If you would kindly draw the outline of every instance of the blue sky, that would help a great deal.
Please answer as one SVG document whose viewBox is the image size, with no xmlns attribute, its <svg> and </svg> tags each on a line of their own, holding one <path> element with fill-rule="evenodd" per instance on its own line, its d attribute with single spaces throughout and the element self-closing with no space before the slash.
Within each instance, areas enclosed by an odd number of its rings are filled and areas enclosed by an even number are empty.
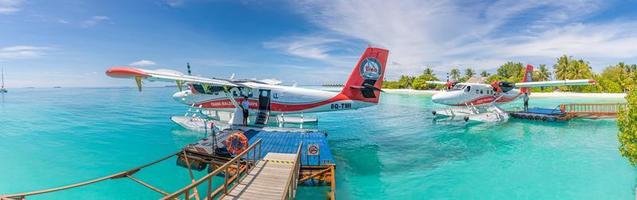
<svg viewBox="0 0 637 200">
<path fill-rule="evenodd" d="M 238 78 L 276 78 L 288 83 L 313 84 L 344 81 L 364 48 L 371 44 L 390 49 L 390 59 L 386 74 L 390 80 L 402 74 L 419 74 L 425 66 L 431 66 L 440 76 L 453 67 L 493 71 L 499 65 L 509 60 L 526 63 L 552 65 L 556 57 L 565 54 L 590 61 L 595 71 L 620 61 L 637 64 L 637 1 L 568 0 L 560 1 L 518 1 L 510 0 L 488 1 L 460 1 L 428 0 L 385 1 L 379 0 L 357 1 L 262 1 L 178 0 L 92 1 L 0 0 L 0 66 L 6 68 L 8 87 L 89 86 L 131 86 L 131 81 L 107 78 L 103 72 L 111 65 L 135 65 L 147 68 L 167 68 L 185 71 L 185 62 L 190 62 L 195 74 L 227 78 L 234 72 Z"/>
</svg>

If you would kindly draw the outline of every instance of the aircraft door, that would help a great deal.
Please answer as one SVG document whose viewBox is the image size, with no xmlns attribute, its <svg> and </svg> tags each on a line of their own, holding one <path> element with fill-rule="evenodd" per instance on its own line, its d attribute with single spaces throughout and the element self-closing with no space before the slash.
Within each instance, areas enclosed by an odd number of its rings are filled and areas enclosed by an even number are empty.
<svg viewBox="0 0 637 200">
<path fill-rule="evenodd" d="M 271 90 L 261 89 L 260 89 L 259 92 L 259 110 L 263 110 L 268 111 L 270 110 Z"/>
<path fill-rule="evenodd" d="M 271 99 L 271 90 L 265 89 L 259 89 L 258 96 L 258 110 L 259 110 L 257 115 L 256 124 L 267 124 L 268 118 L 269 118 Z"/>
</svg>

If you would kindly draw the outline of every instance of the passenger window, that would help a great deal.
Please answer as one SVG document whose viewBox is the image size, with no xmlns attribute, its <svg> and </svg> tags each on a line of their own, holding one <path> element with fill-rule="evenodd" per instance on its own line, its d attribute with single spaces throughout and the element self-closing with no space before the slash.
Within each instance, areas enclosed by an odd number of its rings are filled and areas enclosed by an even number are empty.
<svg viewBox="0 0 637 200">
<path fill-rule="evenodd" d="M 483 90 L 480 90 L 480 94 L 483 94 Z"/>
<path fill-rule="evenodd" d="M 471 86 L 467 86 L 465 92 L 469 92 L 471 88 Z"/>
</svg>

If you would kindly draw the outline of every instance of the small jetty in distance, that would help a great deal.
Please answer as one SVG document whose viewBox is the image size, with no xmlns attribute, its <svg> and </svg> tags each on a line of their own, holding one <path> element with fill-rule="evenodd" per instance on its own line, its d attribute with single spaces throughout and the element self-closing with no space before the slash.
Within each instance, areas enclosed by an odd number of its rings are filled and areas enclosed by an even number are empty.
<svg viewBox="0 0 637 200">
<path fill-rule="evenodd" d="M 612 118 L 616 117 L 620 110 L 626 108 L 627 104 L 625 103 L 605 103 L 589 104 L 591 103 L 583 104 L 574 103 L 570 104 L 562 104 L 553 109 L 541 108 L 530 108 L 526 111 L 515 111 L 509 112 L 510 116 L 515 118 L 532 120 L 543 121 L 566 121 L 575 118 L 600 119 L 605 118 Z"/>
<path fill-rule="evenodd" d="M 344 87 L 344 84 L 342 83 L 325 83 L 320 85 L 323 87 Z"/>
</svg>

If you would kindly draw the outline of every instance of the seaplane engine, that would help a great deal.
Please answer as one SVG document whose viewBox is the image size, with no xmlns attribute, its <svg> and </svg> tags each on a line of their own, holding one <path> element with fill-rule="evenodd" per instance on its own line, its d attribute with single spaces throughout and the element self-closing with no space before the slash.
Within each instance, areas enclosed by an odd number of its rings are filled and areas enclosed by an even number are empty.
<svg viewBox="0 0 637 200">
<path fill-rule="evenodd" d="M 491 84 L 495 91 L 499 92 L 503 92 L 505 93 L 509 91 L 510 91 L 515 88 L 515 87 L 514 83 L 508 82 L 502 82 L 496 81 Z"/>
</svg>

